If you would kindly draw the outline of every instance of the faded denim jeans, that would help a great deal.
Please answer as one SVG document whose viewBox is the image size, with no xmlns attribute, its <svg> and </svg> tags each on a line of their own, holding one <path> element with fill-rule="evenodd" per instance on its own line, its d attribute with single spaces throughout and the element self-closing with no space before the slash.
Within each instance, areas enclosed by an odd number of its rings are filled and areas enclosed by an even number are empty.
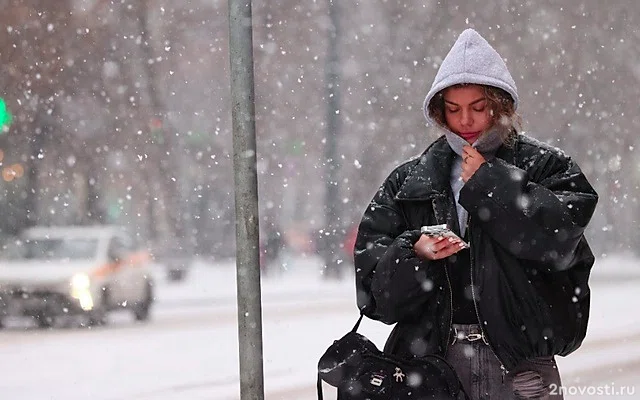
<svg viewBox="0 0 640 400">
<path fill-rule="evenodd" d="M 446 359 L 455 369 L 466 392 L 471 400 L 507 399 L 528 399 L 563 400 L 562 394 L 550 395 L 549 385 L 554 384 L 559 388 L 561 384 L 559 372 L 554 357 L 530 359 L 524 362 L 508 374 L 503 374 L 499 361 L 489 346 L 479 337 L 480 331 L 479 325 L 469 325 L 453 324 L 458 333 L 458 339 L 449 347 Z M 472 341 L 468 340 L 468 336 Z"/>
</svg>

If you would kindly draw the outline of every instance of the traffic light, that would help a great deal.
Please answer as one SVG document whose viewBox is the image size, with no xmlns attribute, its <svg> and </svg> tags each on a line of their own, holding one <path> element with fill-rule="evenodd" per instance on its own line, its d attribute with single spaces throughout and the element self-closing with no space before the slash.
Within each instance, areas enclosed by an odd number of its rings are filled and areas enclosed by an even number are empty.
<svg viewBox="0 0 640 400">
<path fill-rule="evenodd" d="M 10 125 L 12 121 L 12 116 L 6 105 L 6 104 L 3 98 L 0 98 L 0 134 L 6 132 Z"/>
</svg>

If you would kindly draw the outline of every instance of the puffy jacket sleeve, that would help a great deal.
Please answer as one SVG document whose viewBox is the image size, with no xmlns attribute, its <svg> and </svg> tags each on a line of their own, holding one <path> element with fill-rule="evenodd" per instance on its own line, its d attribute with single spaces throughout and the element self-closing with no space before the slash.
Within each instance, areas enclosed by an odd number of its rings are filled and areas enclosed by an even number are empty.
<svg viewBox="0 0 640 400">
<path fill-rule="evenodd" d="M 475 220 L 498 244 L 519 258 L 540 262 L 540 266 L 545 269 L 563 270 L 570 267 L 575 256 L 575 252 L 585 229 L 593 214 L 598 198 L 597 194 L 585 177 L 576 163 L 558 151 L 544 150 L 536 160 L 530 162 L 527 171 L 498 158 L 483 164 L 461 189 L 460 202 Z"/>
<path fill-rule="evenodd" d="M 420 230 L 408 230 L 400 204 L 394 199 L 397 192 L 399 175 L 395 172 L 381 187 L 367 208 L 360 224 L 356 241 L 354 259 L 358 306 L 368 317 L 389 324 L 415 317 L 419 308 L 428 300 L 431 293 L 436 290 L 438 280 L 444 267 L 438 262 L 429 262 L 419 259 L 413 249 L 413 244 L 420 238 Z"/>
</svg>

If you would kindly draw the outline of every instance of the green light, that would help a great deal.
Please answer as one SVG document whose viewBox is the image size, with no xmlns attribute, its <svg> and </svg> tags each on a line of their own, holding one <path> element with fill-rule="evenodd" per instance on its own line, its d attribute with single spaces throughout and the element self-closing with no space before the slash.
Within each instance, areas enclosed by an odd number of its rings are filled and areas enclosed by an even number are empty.
<svg viewBox="0 0 640 400">
<path fill-rule="evenodd" d="M 0 133 L 1 133 L 7 129 L 10 125 L 12 121 L 12 116 L 8 109 L 4 100 L 4 99 L 0 98 Z"/>
</svg>

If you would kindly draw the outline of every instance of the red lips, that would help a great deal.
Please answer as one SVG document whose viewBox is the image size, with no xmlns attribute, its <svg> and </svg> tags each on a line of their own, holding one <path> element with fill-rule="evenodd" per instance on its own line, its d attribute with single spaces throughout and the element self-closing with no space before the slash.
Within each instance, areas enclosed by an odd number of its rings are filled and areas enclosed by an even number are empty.
<svg viewBox="0 0 640 400">
<path fill-rule="evenodd" d="M 468 142 L 476 141 L 474 140 L 483 132 L 481 131 L 477 131 L 475 132 L 459 132 L 458 135 L 465 139 Z"/>
</svg>

